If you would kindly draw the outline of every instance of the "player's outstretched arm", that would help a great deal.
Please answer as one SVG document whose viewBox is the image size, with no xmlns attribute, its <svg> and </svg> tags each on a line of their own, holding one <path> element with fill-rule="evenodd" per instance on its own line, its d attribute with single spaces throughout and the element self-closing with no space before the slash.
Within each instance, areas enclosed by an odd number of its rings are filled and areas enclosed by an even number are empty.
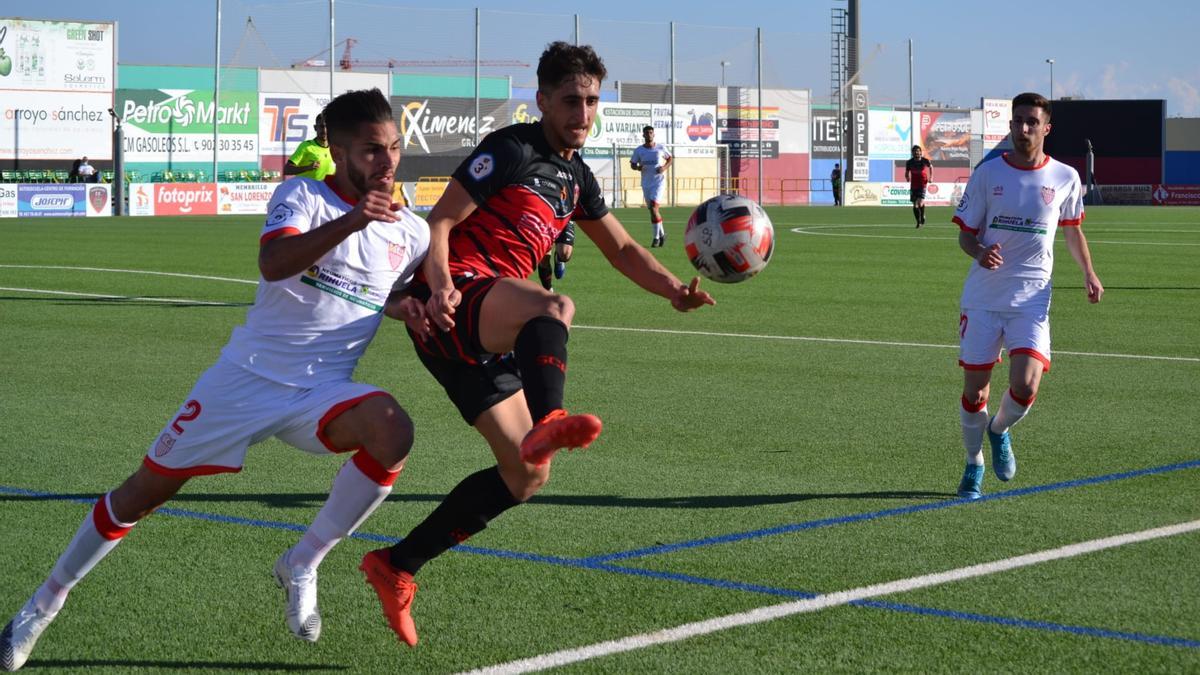
<svg viewBox="0 0 1200 675">
<path fill-rule="evenodd" d="M 649 251 L 633 240 L 612 213 L 608 213 L 597 220 L 578 220 L 579 225 L 613 266 L 624 275 L 645 290 L 665 298 L 679 311 L 689 311 L 705 305 L 713 305 L 716 301 L 706 292 L 699 289 L 699 278 L 693 278 L 690 284 L 685 285 L 659 262 Z"/>
<path fill-rule="evenodd" d="M 1084 286 L 1089 302 L 1098 303 L 1103 295 L 1104 289 L 1093 268 L 1089 248 L 1085 236 L 1080 227 L 1076 226 L 1067 226 L 1062 228 L 1068 249 L 1084 274 Z"/>
<path fill-rule="evenodd" d="M 427 219 L 430 229 L 430 246 L 422 269 L 432 294 L 426 304 L 428 319 L 441 330 L 448 330 L 454 326 L 453 314 L 462 295 L 454 288 L 449 269 L 449 252 L 448 239 L 450 230 L 469 216 L 477 208 L 474 200 L 458 180 L 452 178 Z"/>
<path fill-rule="evenodd" d="M 390 193 L 379 191 L 371 191 L 364 195 L 351 211 L 340 217 L 302 234 L 280 236 L 270 240 L 260 247 L 258 263 L 260 272 L 266 281 L 277 281 L 291 277 L 302 272 L 351 234 L 366 227 L 371 221 L 395 222 L 396 218 L 392 211 L 393 204 Z"/>
</svg>

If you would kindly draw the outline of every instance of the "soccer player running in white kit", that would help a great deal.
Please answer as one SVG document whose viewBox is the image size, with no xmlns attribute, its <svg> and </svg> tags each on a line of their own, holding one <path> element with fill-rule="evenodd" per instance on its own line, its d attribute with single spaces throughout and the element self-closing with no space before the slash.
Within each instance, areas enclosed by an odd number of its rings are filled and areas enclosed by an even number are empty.
<svg viewBox="0 0 1200 675">
<path fill-rule="evenodd" d="M 957 492 L 961 498 L 981 498 L 984 467 L 982 444 L 986 434 L 991 448 L 993 471 L 1002 482 L 1015 476 L 1016 466 L 1009 429 L 1026 415 L 1036 398 L 1041 377 L 1051 366 L 1049 318 L 1055 229 L 1061 226 L 1068 249 L 1084 274 L 1084 287 L 1089 301 L 1097 304 L 1105 291 L 1092 266 L 1090 251 L 1080 226 L 1084 218 L 1082 187 L 1076 170 L 1047 156 L 1043 151 L 1044 139 L 1051 129 L 1051 103 L 1037 93 L 1023 93 L 1013 98 L 1010 128 L 1014 150 L 980 165 L 972 175 L 952 220 L 960 227 L 959 245 L 974 260 L 962 290 L 960 325 L 960 363 L 965 373 L 960 415 L 967 464 Z M 1000 360 L 1001 346 L 1009 353 L 1009 388 L 990 420 L 987 409 L 991 371 Z"/>
<path fill-rule="evenodd" d="M 665 174 L 673 159 L 671 153 L 664 147 L 654 141 L 655 129 L 651 126 L 645 126 L 643 130 L 644 144 L 635 148 L 630 161 L 631 168 L 641 171 L 644 200 L 651 214 L 652 238 L 651 247 L 662 247 L 665 242 L 665 232 L 659 207 L 665 197 Z"/>
<path fill-rule="evenodd" d="M 316 642 L 321 626 L 316 594 L 317 567 L 332 547 L 355 530 L 389 494 L 413 442 L 413 425 L 393 396 L 374 386 L 351 381 L 355 366 L 380 325 L 383 314 L 404 320 L 409 301 L 391 290 L 406 283 L 423 260 L 430 241 L 426 222 L 391 200 L 400 140 L 387 98 L 375 89 L 349 92 L 335 98 L 323 111 L 338 172 L 323 182 L 301 177 L 281 183 L 272 197 L 260 241 L 258 265 L 261 275 L 254 303 L 212 367 L 202 374 L 181 406 L 149 448 L 139 468 L 122 485 L 99 499 L 42 585 L 5 628 L 0 639 L 0 666 L 11 672 L 23 666 L 40 635 L 59 612 L 72 588 L 121 541 L 134 525 L 173 496 L 191 477 L 241 471 L 247 448 L 273 436 L 301 450 L 316 454 L 353 453 L 334 478 L 329 498 L 299 543 L 278 557 L 273 573 L 286 594 L 286 623 L 295 637 Z"/>
</svg>

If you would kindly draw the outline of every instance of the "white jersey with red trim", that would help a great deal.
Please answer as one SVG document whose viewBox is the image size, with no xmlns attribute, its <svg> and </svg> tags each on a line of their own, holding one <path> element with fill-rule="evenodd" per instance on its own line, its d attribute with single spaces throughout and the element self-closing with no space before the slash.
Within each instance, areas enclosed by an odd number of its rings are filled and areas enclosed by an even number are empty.
<svg viewBox="0 0 1200 675">
<path fill-rule="evenodd" d="M 1029 169 L 1013 166 L 1006 155 L 982 163 L 973 173 L 958 205 L 953 220 L 961 229 L 975 233 L 986 248 L 998 243 L 1003 262 L 996 270 L 988 270 L 973 262 L 964 285 L 961 303 L 962 308 L 998 311 L 1049 311 L 1054 239 L 1058 226 L 1079 226 L 1084 218 L 1081 183 L 1076 169 L 1048 157 L 1038 167 Z"/>
<path fill-rule="evenodd" d="M 673 155 L 663 146 L 655 142 L 652 148 L 643 144 L 634 149 L 631 160 L 639 164 L 640 168 L 643 186 L 656 186 L 665 181 L 665 175 L 657 172 L 657 168 L 663 165 Z"/>
<path fill-rule="evenodd" d="M 230 340 L 222 352 L 222 358 L 265 378 L 283 384 L 307 388 L 334 381 L 349 380 L 358 361 L 381 323 L 383 305 L 391 290 L 407 285 L 429 249 L 428 223 L 405 207 L 399 208 L 394 224 L 377 221 L 350 235 L 299 275 L 273 282 L 260 278 L 254 305 L 248 310 L 245 324 L 234 329 Z M 271 197 L 260 243 L 285 234 L 304 234 L 351 211 L 354 205 L 338 195 L 330 183 L 297 176 L 282 183 Z"/>
</svg>

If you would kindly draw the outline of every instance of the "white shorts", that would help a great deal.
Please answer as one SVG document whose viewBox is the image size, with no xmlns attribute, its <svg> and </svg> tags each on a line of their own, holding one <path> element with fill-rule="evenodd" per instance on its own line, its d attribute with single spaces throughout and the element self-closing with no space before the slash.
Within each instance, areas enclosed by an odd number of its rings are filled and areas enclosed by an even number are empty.
<svg viewBox="0 0 1200 675">
<path fill-rule="evenodd" d="M 959 364 L 966 370 L 991 370 L 995 364 L 1000 363 L 1001 347 L 1011 355 L 1025 353 L 1042 362 L 1044 373 L 1050 369 L 1050 329 L 1048 313 L 1041 311 L 1033 312 L 1002 312 L 972 309 L 962 309 L 959 324 L 960 346 Z"/>
<path fill-rule="evenodd" d="M 219 360 L 200 376 L 183 405 L 149 448 L 143 464 L 158 474 L 181 477 L 240 471 L 248 448 L 273 436 L 301 450 L 321 455 L 358 449 L 352 448 L 339 450 L 329 446 L 324 427 L 341 413 L 366 398 L 388 394 L 375 386 L 348 381 L 338 382 L 307 389 L 284 385 L 263 378 L 224 360 Z"/>
<path fill-rule="evenodd" d="M 652 183 L 643 182 L 643 195 L 647 206 L 654 204 L 662 204 L 664 200 L 666 189 L 665 180 L 660 179 Z"/>
</svg>

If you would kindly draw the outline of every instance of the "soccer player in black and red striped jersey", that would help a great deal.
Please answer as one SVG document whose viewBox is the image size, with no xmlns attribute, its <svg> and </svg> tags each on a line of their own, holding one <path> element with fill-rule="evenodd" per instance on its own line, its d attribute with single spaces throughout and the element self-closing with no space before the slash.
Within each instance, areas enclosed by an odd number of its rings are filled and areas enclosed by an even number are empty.
<svg viewBox="0 0 1200 675">
<path fill-rule="evenodd" d="M 416 589 L 413 576 L 426 562 L 482 530 L 494 517 L 532 497 L 548 480 L 550 458 L 562 447 L 586 447 L 600 434 L 601 421 L 593 415 L 570 415 L 563 409 L 568 333 L 575 309 L 570 298 L 550 292 L 527 278 L 569 221 L 574 220 L 615 268 L 642 288 L 667 299 L 676 310 L 686 312 L 714 302 L 695 279 L 685 285 L 634 240 L 607 209 L 597 181 L 579 154 L 593 125 L 606 68 L 591 47 L 556 42 L 548 46 L 539 62 L 537 103 L 543 117 L 538 123 L 512 125 L 489 135 L 458 168 L 429 217 L 431 240 L 429 255 L 410 292 L 426 301 L 424 321 L 407 324 L 419 357 L 449 395 L 467 423 L 474 426 L 487 441 L 498 463 L 467 477 L 455 487 L 438 508 L 397 545 L 367 553 L 361 567 L 380 598 L 389 626 L 410 646 L 418 641 L 409 609 Z"/>
</svg>

